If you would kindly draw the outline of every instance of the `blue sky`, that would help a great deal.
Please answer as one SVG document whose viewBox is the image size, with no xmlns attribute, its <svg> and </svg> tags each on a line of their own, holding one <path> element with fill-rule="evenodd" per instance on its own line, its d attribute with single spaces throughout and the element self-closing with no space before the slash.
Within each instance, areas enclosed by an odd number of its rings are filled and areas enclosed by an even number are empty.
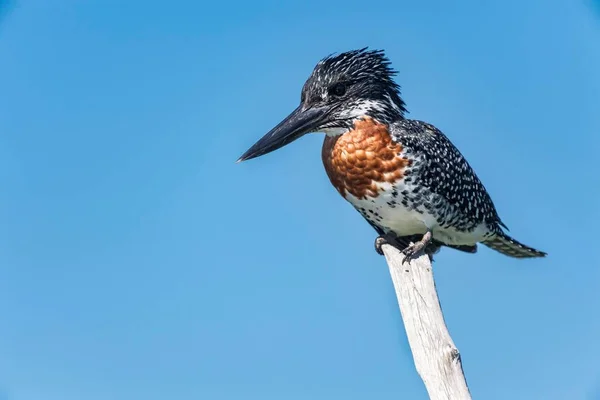
<svg viewBox="0 0 600 400">
<path fill-rule="evenodd" d="M 240 2 L 67 0 L 59 1 L 13 1 L 0 23 L 0 400 L 253 399 L 426 399 L 425 389 L 415 372 L 385 261 L 373 251 L 374 232 L 329 184 L 320 162 L 321 135 L 311 135 L 261 159 L 235 165 L 240 154 L 298 104 L 301 86 L 318 60 L 329 53 L 367 46 L 385 49 L 394 64 L 411 117 L 431 122 L 444 131 L 464 153 L 490 192 L 504 221 L 519 240 L 549 252 L 547 260 L 512 260 L 484 248 L 475 256 L 446 250 L 438 256 L 434 271 L 448 326 L 462 354 L 465 372 L 475 399 L 600 399 L 600 258 L 598 254 L 600 117 L 600 9 L 585 1 L 549 0 L 387 2 L 313 1 L 284 5 L 276 1 Z"/>
</svg>

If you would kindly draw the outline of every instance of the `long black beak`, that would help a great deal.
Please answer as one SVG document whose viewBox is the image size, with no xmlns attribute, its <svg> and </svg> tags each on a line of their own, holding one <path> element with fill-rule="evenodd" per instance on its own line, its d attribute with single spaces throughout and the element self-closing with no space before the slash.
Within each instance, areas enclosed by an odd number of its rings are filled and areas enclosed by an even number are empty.
<svg viewBox="0 0 600 400">
<path fill-rule="evenodd" d="M 276 150 L 290 143 L 306 134 L 314 131 L 323 121 L 326 115 L 326 107 L 314 107 L 303 110 L 301 105 L 275 127 L 260 139 L 241 156 L 236 162 L 240 162 L 261 156 Z"/>
</svg>

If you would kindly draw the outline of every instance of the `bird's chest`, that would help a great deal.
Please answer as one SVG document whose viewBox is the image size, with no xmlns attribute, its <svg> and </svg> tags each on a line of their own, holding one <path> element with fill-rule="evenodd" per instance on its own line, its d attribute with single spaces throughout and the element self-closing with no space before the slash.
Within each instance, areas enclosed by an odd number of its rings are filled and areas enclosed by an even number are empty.
<svg viewBox="0 0 600 400">
<path fill-rule="evenodd" d="M 413 187 L 406 180 L 405 172 L 412 164 L 412 160 L 404 154 L 402 145 L 393 141 L 386 126 L 369 119 L 357 121 L 352 130 L 338 136 L 327 136 L 323 145 L 322 158 L 328 177 L 337 191 L 370 221 L 386 230 L 396 230 L 400 227 L 413 231 L 424 231 L 423 218 L 415 204 L 409 203 Z"/>
<path fill-rule="evenodd" d="M 326 172 L 331 182 L 340 194 L 347 199 L 350 195 L 358 199 L 376 198 L 388 187 L 404 179 L 404 169 L 410 165 L 411 161 L 402 156 L 402 146 L 392 140 L 386 125 L 378 123 L 371 119 L 365 118 L 357 121 L 352 129 L 340 135 L 334 136 L 326 136 L 322 150 L 322 158 Z"/>
</svg>

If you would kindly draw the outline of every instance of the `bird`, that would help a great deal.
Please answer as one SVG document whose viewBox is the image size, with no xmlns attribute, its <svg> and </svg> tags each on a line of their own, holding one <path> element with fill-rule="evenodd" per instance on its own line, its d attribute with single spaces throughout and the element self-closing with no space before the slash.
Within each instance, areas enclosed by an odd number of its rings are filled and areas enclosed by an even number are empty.
<svg viewBox="0 0 600 400">
<path fill-rule="evenodd" d="M 240 162 L 266 155 L 293 142 L 306 134 L 319 132 L 325 134 L 321 155 L 325 171 L 331 183 L 343 198 L 353 206 L 376 231 L 375 249 L 382 255 L 382 245 L 387 243 L 397 247 L 404 255 L 403 262 L 408 262 L 422 251 L 432 258 L 443 246 L 469 253 L 476 253 L 480 243 L 502 254 L 516 259 L 544 257 L 548 254 L 521 243 L 507 234 L 508 228 L 502 221 L 488 192 L 466 159 L 446 135 L 432 124 L 419 120 L 407 118 L 408 110 L 402 97 L 400 85 L 394 80 L 397 74 L 384 50 L 364 48 L 329 55 L 319 61 L 302 87 L 300 103 L 289 115 L 252 145 L 236 162 Z"/>
</svg>

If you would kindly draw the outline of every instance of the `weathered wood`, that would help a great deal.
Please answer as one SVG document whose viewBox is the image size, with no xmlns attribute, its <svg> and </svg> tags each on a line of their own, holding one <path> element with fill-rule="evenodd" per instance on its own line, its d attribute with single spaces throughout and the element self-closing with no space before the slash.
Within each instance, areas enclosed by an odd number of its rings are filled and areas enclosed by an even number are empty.
<svg viewBox="0 0 600 400">
<path fill-rule="evenodd" d="M 387 261 L 395 289 L 409 343 L 417 371 L 424 383 L 431 400 L 470 400 L 471 396 L 464 375 L 460 355 L 446 327 L 436 290 L 431 263 L 427 255 L 423 255 L 406 263 L 401 264 L 404 256 L 397 248 L 385 243 L 382 248 Z"/>
</svg>

